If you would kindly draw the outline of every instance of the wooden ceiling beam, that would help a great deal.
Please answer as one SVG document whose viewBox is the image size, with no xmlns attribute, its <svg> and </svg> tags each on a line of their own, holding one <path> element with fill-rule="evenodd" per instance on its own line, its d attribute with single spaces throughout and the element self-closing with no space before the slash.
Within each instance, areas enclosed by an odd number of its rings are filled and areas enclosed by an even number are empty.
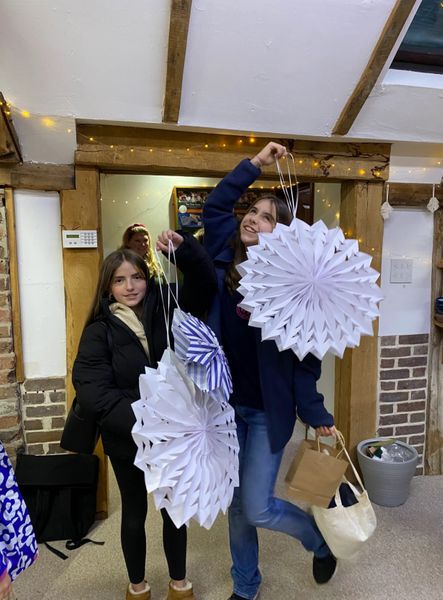
<svg viewBox="0 0 443 600">
<path fill-rule="evenodd" d="M 410 206 L 425 207 L 431 198 L 433 189 L 432 184 L 428 183 L 413 184 L 411 183 L 389 183 L 389 203 L 394 206 Z M 435 196 L 438 200 L 441 206 L 443 206 L 443 186 L 437 185 L 435 187 Z"/>
<path fill-rule="evenodd" d="M 415 0 L 397 0 L 393 9 L 360 79 L 342 111 L 332 131 L 332 135 L 345 135 L 348 133 L 375 85 L 404 26 L 417 1 Z"/>
<path fill-rule="evenodd" d="M 19 142 L 13 125 L 10 111 L 6 101 L 2 93 L 0 91 L 0 165 L 14 164 L 22 161 L 22 157 Z"/>
<path fill-rule="evenodd" d="M 21 163 L 2 167 L 0 165 L 0 187 L 5 186 L 20 189 L 48 191 L 53 191 L 70 190 L 75 189 L 75 174 L 73 165 L 62 165 L 39 163 Z"/>
<path fill-rule="evenodd" d="M 15 188 L 20 189 L 55 191 L 75 189 L 75 174 L 73 165 L 62 165 L 35 163 L 23 163 L 13 167 L 10 172 L 10 185 Z"/>
<path fill-rule="evenodd" d="M 77 125 L 77 140 L 83 140 L 76 153 L 76 165 L 95 166 L 104 171 L 113 172 L 134 172 L 156 174 L 204 175 L 217 177 L 222 176 L 244 158 L 254 156 L 268 142 L 269 138 L 251 138 L 247 136 L 173 130 L 99 125 Z M 274 141 L 284 144 L 293 154 L 298 178 L 302 181 L 326 180 L 335 181 L 345 180 L 384 181 L 389 177 L 390 143 L 357 143 L 325 142 L 285 139 L 274 137 Z M 275 179 L 275 167 L 263 169 L 263 178 Z"/>
<path fill-rule="evenodd" d="M 191 10 L 192 4 L 192 0 L 172 0 L 171 7 L 167 66 L 166 85 L 164 99 L 163 122 L 168 123 L 178 123 L 182 90 L 183 75 Z"/>
</svg>

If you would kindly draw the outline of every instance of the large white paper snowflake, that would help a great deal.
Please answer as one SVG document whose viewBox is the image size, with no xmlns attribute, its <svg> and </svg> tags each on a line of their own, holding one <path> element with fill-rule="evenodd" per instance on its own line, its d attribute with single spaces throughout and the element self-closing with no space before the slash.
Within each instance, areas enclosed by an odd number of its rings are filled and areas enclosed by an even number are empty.
<svg viewBox="0 0 443 600">
<path fill-rule="evenodd" d="M 321 359 L 329 351 L 341 358 L 346 347 L 355 347 L 359 345 L 361 335 L 372 335 L 372 320 L 379 316 L 378 304 L 383 297 L 376 282 L 380 274 L 370 267 L 371 256 L 359 251 L 357 240 L 346 240 L 340 228 L 329 230 L 321 220 L 311 226 L 295 218 L 290 225 L 277 224 L 272 233 L 259 233 L 259 245 L 247 248 L 248 259 L 237 267 L 242 277 L 238 291 L 245 297 L 239 306 L 251 312 L 249 325 L 261 328 L 263 340 L 274 339 L 280 351 L 291 348 L 300 360 L 309 352 Z"/>
<path fill-rule="evenodd" d="M 210 528 L 220 510 L 226 511 L 231 502 L 234 489 L 238 484 L 238 442 L 233 408 L 226 404 L 222 404 L 205 392 L 197 388 L 187 375 L 184 366 L 171 350 L 167 348 L 156 370 L 147 368 L 145 374 L 140 376 L 140 400 L 132 404 L 136 419 L 132 432 L 137 448 L 135 465 L 144 471 L 147 490 L 152 493 L 157 510 L 165 507 L 177 528 L 188 523 L 192 517 L 206 528 Z"/>
<path fill-rule="evenodd" d="M 228 402 L 232 389 L 232 378 L 225 354 L 214 332 L 202 321 L 188 313 L 175 308 L 172 324 L 172 330 L 174 337 L 176 355 L 185 363 L 187 373 L 201 390 L 210 392 L 211 396 L 222 402 Z"/>
</svg>

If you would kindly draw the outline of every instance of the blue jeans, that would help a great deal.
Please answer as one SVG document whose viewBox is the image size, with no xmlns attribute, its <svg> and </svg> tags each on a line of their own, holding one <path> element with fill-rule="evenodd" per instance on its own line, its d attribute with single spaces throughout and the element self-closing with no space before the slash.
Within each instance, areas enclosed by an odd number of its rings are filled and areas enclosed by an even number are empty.
<svg viewBox="0 0 443 600">
<path fill-rule="evenodd" d="M 243 406 L 235 406 L 237 431 L 240 447 L 240 487 L 235 489 L 233 500 L 229 510 L 230 549 L 233 562 L 231 573 L 236 594 L 247 599 L 255 598 L 261 582 L 261 575 L 258 565 L 259 555 L 258 546 L 257 527 L 283 532 L 299 540 L 307 551 L 312 551 L 317 557 L 326 557 L 329 553 L 329 549 L 312 516 L 293 504 L 274 497 L 274 488 L 284 450 L 277 453 L 271 452 L 267 429 L 265 412 Z"/>
</svg>

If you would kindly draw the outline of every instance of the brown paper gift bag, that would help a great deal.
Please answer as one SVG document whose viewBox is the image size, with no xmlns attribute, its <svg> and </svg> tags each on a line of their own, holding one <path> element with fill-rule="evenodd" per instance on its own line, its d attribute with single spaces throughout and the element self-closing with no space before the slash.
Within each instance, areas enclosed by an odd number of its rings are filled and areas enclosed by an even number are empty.
<svg viewBox="0 0 443 600">
<path fill-rule="evenodd" d="M 310 504 L 327 508 L 348 467 L 348 463 L 342 454 L 342 450 L 322 443 L 318 440 L 310 440 L 306 439 L 301 442 L 297 453 L 291 464 L 285 479 L 287 494 L 289 498 L 298 501 L 304 501 Z"/>
</svg>

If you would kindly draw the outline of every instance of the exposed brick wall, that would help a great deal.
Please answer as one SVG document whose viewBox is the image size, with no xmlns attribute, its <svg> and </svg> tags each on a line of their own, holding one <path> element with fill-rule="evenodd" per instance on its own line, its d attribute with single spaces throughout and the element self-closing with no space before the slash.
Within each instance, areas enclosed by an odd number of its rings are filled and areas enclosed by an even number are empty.
<svg viewBox="0 0 443 600">
<path fill-rule="evenodd" d="M 24 443 L 20 412 L 20 391 L 17 383 L 15 370 L 16 358 L 14 353 L 13 340 L 10 285 L 9 270 L 9 259 L 5 209 L 3 192 L 0 188 L 0 438 L 12 461 L 14 461 L 16 452 L 23 449 Z"/>
<path fill-rule="evenodd" d="M 48 454 L 64 452 L 59 445 L 61 434 L 65 423 L 66 407 L 65 378 L 44 378 L 26 379 L 22 387 L 22 399 L 25 437 L 27 452 L 31 454 Z"/>
<path fill-rule="evenodd" d="M 414 335 L 386 336 L 381 337 L 380 364 L 379 423 L 378 433 L 381 436 L 392 436 L 415 447 L 419 454 L 419 461 L 416 473 L 422 475 L 425 443 L 428 373 L 429 343 L 429 334 L 424 334 Z"/>
</svg>

